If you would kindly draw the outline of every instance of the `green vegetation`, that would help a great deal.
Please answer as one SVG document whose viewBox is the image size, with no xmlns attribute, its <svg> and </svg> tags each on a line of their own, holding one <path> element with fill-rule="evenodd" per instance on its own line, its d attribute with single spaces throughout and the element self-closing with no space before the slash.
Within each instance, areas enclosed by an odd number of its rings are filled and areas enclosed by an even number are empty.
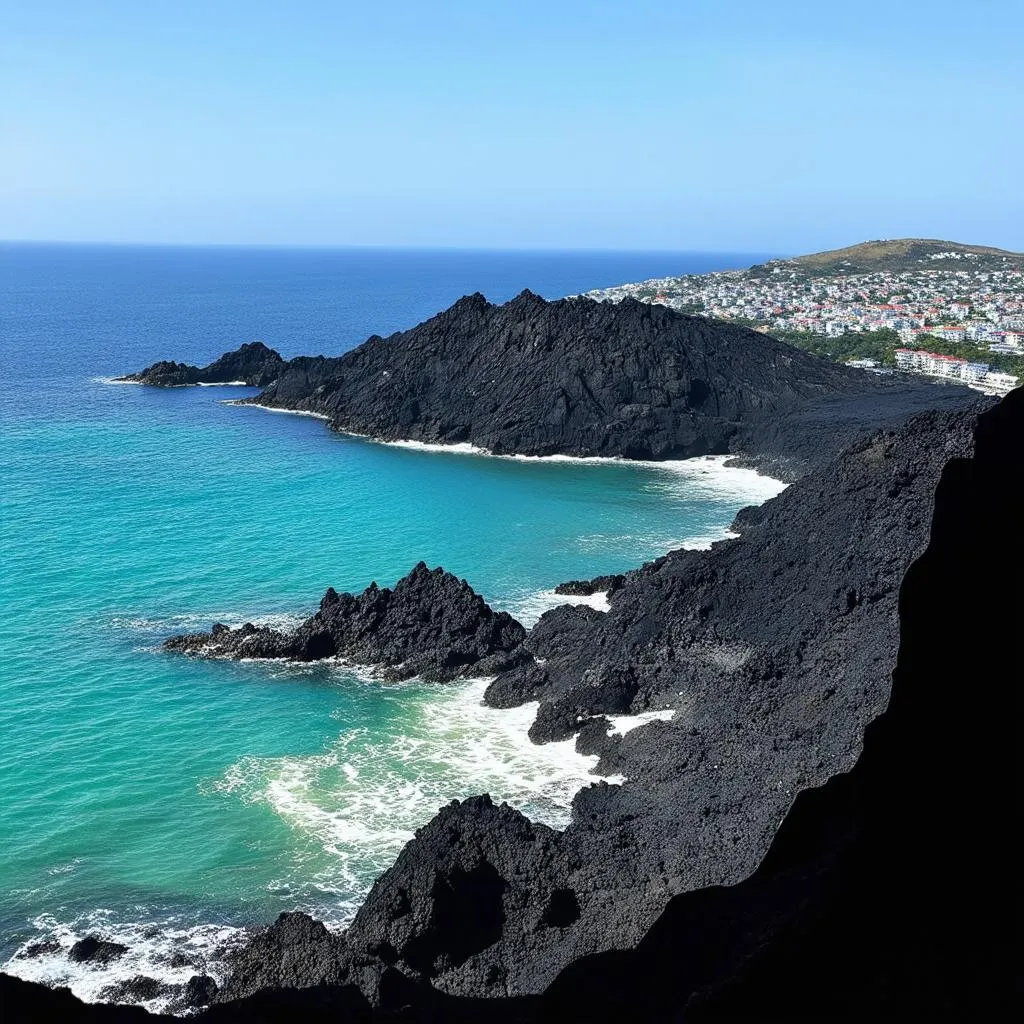
<svg viewBox="0 0 1024 1024">
<path fill-rule="evenodd" d="M 992 269 L 1024 267 L 1024 255 L 991 247 L 965 244 L 942 240 L 909 238 L 866 242 L 840 249 L 806 255 L 783 261 L 776 261 L 753 268 L 755 278 L 766 276 L 775 267 L 795 272 L 823 276 L 876 272 L 937 271 L 955 269 Z M 950 252 L 969 257 L 963 261 L 933 261 L 928 258 L 936 254 Z"/>
<path fill-rule="evenodd" d="M 828 337 L 805 331 L 772 331 L 773 336 L 811 353 L 837 362 L 846 362 L 853 359 L 874 359 L 884 366 L 895 366 L 895 350 L 901 347 L 899 337 L 895 331 L 885 329 L 871 332 L 852 332 L 832 337 Z"/>
<path fill-rule="evenodd" d="M 918 344 L 914 346 L 931 352 L 988 364 L 991 369 L 1013 374 L 1024 380 L 1024 357 L 1007 353 L 994 353 L 988 350 L 987 346 L 980 346 L 968 341 L 961 343 L 949 342 L 931 335 L 919 335 Z"/>
<path fill-rule="evenodd" d="M 895 367 L 895 350 L 904 346 L 895 330 L 883 329 L 870 332 L 851 332 L 831 338 L 805 331 L 772 330 L 772 336 L 813 354 L 839 362 L 865 358 L 877 360 L 882 366 Z M 970 342 L 954 343 L 926 334 L 917 337 L 914 347 L 935 353 L 947 355 L 989 365 L 992 369 L 1012 374 L 1024 381 L 1024 356 L 990 352 L 987 347 Z"/>
</svg>

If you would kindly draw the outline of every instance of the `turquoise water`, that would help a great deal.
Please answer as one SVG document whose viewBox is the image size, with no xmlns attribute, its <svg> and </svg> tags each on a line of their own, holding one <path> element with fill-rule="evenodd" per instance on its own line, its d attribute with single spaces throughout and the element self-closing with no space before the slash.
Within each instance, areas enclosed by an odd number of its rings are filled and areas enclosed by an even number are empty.
<svg viewBox="0 0 1024 1024">
<path fill-rule="evenodd" d="M 299 907 L 342 925 L 406 839 L 446 801 L 486 790 L 557 826 L 565 823 L 571 794 L 589 779 L 590 762 L 564 744 L 535 748 L 525 738 L 532 711 L 493 712 L 479 703 L 483 683 L 387 685 L 341 667 L 195 661 L 163 654 L 158 644 L 172 632 L 247 619 L 289 622 L 312 612 L 326 586 L 352 590 L 393 583 L 420 558 L 466 577 L 489 601 L 530 621 L 555 602 L 549 590 L 560 580 L 628 568 L 681 542 L 719 537 L 738 508 L 775 492 L 772 482 L 710 460 L 672 467 L 504 459 L 414 450 L 334 435 L 319 420 L 224 404 L 246 388 L 153 389 L 106 383 L 103 378 L 169 355 L 201 362 L 256 335 L 285 351 L 341 351 L 370 333 L 409 325 L 477 286 L 504 300 L 526 285 L 549 295 L 655 274 L 710 268 L 692 254 L 532 257 L 528 254 L 422 254 L 70 249 L 0 247 L 4 393 L 2 425 L 2 650 L 0 654 L 0 954 L 5 959 L 28 940 L 56 936 L 64 945 L 93 926 L 130 941 L 134 953 L 110 972 L 72 971 L 62 956 L 12 961 L 6 970 L 71 984 L 87 997 L 116 975 L 177 973 L 158 962 L 177 941 L 205 961 L 241 927 Z"/>
</svg>

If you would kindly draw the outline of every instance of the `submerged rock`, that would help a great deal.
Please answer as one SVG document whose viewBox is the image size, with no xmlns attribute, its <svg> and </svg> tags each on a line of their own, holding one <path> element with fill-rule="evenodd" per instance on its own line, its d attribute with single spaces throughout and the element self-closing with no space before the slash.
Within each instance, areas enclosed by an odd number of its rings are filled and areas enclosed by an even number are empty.
<svg viewBox="0 0 1024 1024">
<path fill-rule="evenodd" d="M 400 680 L 418 676 L 430 681 L 446 681 L 471 675 L 488 675 L 509 668 L 528 655 L 520 649 L 526 630 L 506 612 L 494 612 L 466 582 L 439 568 L 431 570 L 422 561 L 391 590 L 372 584 L 361 595 L 339 594 L 332 588 L 325 593 L 318 611 L 294 631 L 286 633 L 248 623 L 234 630 L 217 623 L 209 633 L 176 636 L 165 641 L 165 649 L 210 657 L 291 659 L 309 662 L 337 656 L 381 668 L 386 679 Z"/>
<path fill-rule="evenodd" d="M 60 952 L 62 948 L 60 942 L 53 940 L 41 940 L 30 944 L 18 952 L 17 957 L 20 959 L 34 959 L 51 954 Z"/>
<path fill-rule="evenodd" d="M 132 1004 L 150 1001 L 167 995 L 175 991 L 176 987 L 147 976 L 139 975 L 106 987 L 100 991 L 100 997 L 103 1002 Z"/>
<path fill-rule="evenodd" d="M 93 933 L 74 943 L 68 953 L 68 957 L 71 961 L 99 964 L 105 964 L 117 959 L 128 951 L 128 947 L 122 944 L 102 939 Z"/>
<path fill-rule="evenodd" d="M 555 594 L 570 596 L 590 596 L 603 592 L 610 594 L 617 590 L 623 585 L 626 577 L 622 574 L 598 576 L 590 580 L 572 580 L 558 584 L 554 589 Z"/>
<path fill-rule="evenodd" d="M 266 387 L 276 379 L 286 364 L 280 355 L 261 342 L 252 342 L 243 345 L 238 349 L 223 355 L 213 363 L 201 368 L 188 364 L 171 361 L 158 362 L 137 373 L 117 378 L 120 382 L 130 382 L 165 387 L 183 386 L 201 384 L 223 384 L 241 382 L 251 386 Z"/>
</svg>

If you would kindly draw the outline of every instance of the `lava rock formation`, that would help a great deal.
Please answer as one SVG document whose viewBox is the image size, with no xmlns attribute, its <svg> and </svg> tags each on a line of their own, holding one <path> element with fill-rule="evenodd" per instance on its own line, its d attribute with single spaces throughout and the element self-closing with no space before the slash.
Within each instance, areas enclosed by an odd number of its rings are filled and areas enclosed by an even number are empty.
<svg viewBox="0 0 1024 1024">
<path fill-rule="evenodd" d="M 171 361 L 158 362 L 138 373 L 128 375 L 117 379 L 122 382 L 140 383 L 153 386 L 168 387 L 204 384 L 223 384 L 240 382 L 250 386 L 265 387 L 277 379 L 286 363 L 278 353 L 259 341 L 241 345 L 239 349 L 223 355 L 213 363 L 201 368 L 187 364 Z"/>
<path fill-rule="evenodd" d="M 287 362 L 265 348 L 257 361 L 248 345 L 203 369 L 162 362 L 128 379 L 163 385 L 241 379 L 265 388 L 251 403 L 324 415 L 336 430 L 382 439 L 447 444 L 470 442 L 495 454 L 601 456 L 654 460 L 731 452 L 783 479 L 792 480 L 812 466 L 822 465 L 867 431 L 896 424 L 926 409 L 960 407 L 972 399 L 967 389 L 905 378 L 885 378 L 823 360 L 750 329 L 632 300 L 612 304 L 581 297 L 550 302 L 526 291 L 505 305 L 492 305 L 480 294 L 469 295 L 419 326 L 386 338 L 375 336 L 340 357 L 298 357 Z"/>
<path fill-rule="evenodd" d="M 327 590 L 316 613 L 290 634 L 249 623 L 234 629 L 216 623 L 209 633 L 178 635 L 165 641 L 165 649 L 208 657 L 289 659 L 307 662 L 337 656 L 355 663 L 379 667 L 385 679 L 400 680 L 418 676 L 429 681 L 447 681 L 469 675 L 490 675 L 518 663 L 527 656 L 520 648 L 526 630 L 506 612 L 495 612 L 465 582 L 439 568 L 430 570 L 422 561 L 391 590 L 372 584 L 359 596 Z"/>
</svg>

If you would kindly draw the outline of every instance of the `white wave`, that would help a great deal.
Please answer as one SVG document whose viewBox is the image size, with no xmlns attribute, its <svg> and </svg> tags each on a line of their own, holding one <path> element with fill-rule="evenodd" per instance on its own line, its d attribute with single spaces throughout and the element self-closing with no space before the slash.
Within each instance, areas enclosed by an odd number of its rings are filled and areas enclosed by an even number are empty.
<svg viewBox="0 0 1024 1024">
<path fill-rule="evenodd" d="M 305 410 L 297 410 L 280 408 L 267 405 L 234 399 L 223 399 L 220 404 L 259 409 L 268 412 L 308 417 L 318 419 L 325 421 L 329 421 L 330 417 L 324 414 L 314 412 Z"/>
<path fill-rule="evenodd" d="M 121 921 L 111 910 L 99 909 L 68 922 L 63 922 L 50 915 L 42 915 L 31 922 L 36 932 L 1 968 L 4 972 L 27 981 L 70 988 L 75 995 L 86 1002 L 98 1002 L 107 987 L 140 975 L 150 977 L 168 985 L 184 985 L 194 974 L 208 974 L 220 982 L 224 979 L 226 955 L 245 941 L 246 929 L 214 924 L 190 926 L 174 918 L 132 922 Z M 76 941 L 92 933 L 129 947 L 121 957 L 106 964 L 75 963 L 66 955 Z M 140 1003 L 151 1012 L 162 1012 L 174 997 L 174 993 Z M 40 942 L 56 942 L 58 949 L 31 956 L 24 955 L 29 946 Z"/>
<path fill-rule="evenodd" d="M 351 436 L 383 445 L 427 452 L 467 455 L 543 465 L 616 466 L 650 470 L 669 477 L 663 484 L 675 490 L 685 485 L 687 495 L 694 497 L 710 496 L 720 498 L 737 497 L 752 504 L 759 504 L 781 492 L 788 484 L 749 468 L 726 465 L 732 457 L 727 455 L 712 455 L 672 460 L 635 460 L 617 456 L 572 456 L 561 454 L 538 456 L 518 454 L 497 454 L 470 443 L 441 444 L 407 440 L 390 441 L 344 431 Z"/>
<path fill-rule="evenodd" d="M 568 604 L 589 606 L 606 613 L 610 607 L 607 591 L 598 591 L 591 595 L 570 595 L 558 594 L 552 589 L 546 589 L 506 603 L 501 606 L 528 628 L 532 627 L 545 612 L 557 607 Z"/>
<path fill-rule="evenodd" d="M 109 620 L 109 625 L 115 629 L 149 633 L 168 633 L 188 631 L 208 631 L 215 622 L 236 628 L 248 622 L 258 626 L 264 626 L 282 631 L 294 630 L 306 620 L 312 612 L 306 615 L 295 613 L 271 613 L 259 615 L 248 615 L 235 611 L 187 613 L 155 618 L 140 616 L 117 616 Z"/>
<path fill-rule="evenodd" d="M 437 452 L 453 454 L 480 455 L 491 455 L 487 450 L 467 442 L 446 444 L 436 443 L 430 443 L 412 440 L 381 441 L 377 439 L 363 435 L 353 435 L 364 439 L 394 447 L 427 452 Z"/>
<path fill-rule="evenodd" d="M 76 870 L 78 866 L 81 862 L 81 858 L 75 857 L 70 862 L 52 867 L 47 870 L 47 874 L 52 875 L 57 875 L 70 873 Z"/>
<path fill-rule="evenodd" d="M 709 550 L 713 544 L 723 540 L 734 539 L 740 535 L 727 527 L 720 530 L 694 536 L 684 539 L 670 546 L 669 550 L 680 548 L 688 550 Z"/>
<path fill-rule="evenodd" d="M 396 710 L 380 727 L 347 729 L 321 754 L 272 758 L 246 757 L 235 763 L 213 787 L 244 801 L 266 804 L 296 831 L 315 841 L 327 855 L 315 870 L 313 882 L 329 898 L 316 911 L 338 926 L 351 919 L 376 877 L 392 863 L 404 844 L 448 801 L 487 791 L 496 802 L 506 801 L 536 820 L 560 829 L 570 821 L 572 799 L 580 787 L 597 780 L 592 772 L 598 758 L 576 754 L 575 739 L 535 746 L 526 735 L 538 708 L 536 703 L 509 710 L 491 709 L 481 702 L 488 680 L 472 680 L 440 687 L 401 683 L 388 689 Z M 309 888 L 309 860 L 295 864 L 295 879 L 283 878 L 277 883 L 282 890 Z"/>
<path fill-rule="evenodd" d="M 141 385 L 142 381 L 127 380 L 112 376 L 95 376 L 89 378 L 90 383 L 120 385 Z"/>
<path fill-rule="evenodd" d="M 617 735 L 621 736 L 641 726 L 653 721 L 670 721 L 675 714 L 675 709 L 664 709 L 644 712 L 634 715 L 625 715 L 607 716 L 612 725 L 608 735 Z"/>
<path fill-rule="evenodd" d="M 639 463 L 660 473 L 648 486 L 690 499 L 703 498 L 740 500 L 749 504 L 760 504 L 781 493 L 788 485 L 784 482 L 749 468 L 727 464 L 732 457 L 722 455 L 697 457 L 690 459 Z"/>
<path fill-rule="evenodd" d="M 202 387 L 254 387 L 254 385 L 249 385 L 245 380 L 234 380 L 236 381 L 220 382 L 197 382 L 197 386 Z"/>
<path fill-rule="evenodd" d="M 351 431 L 339 431 L 347 436 L 387 446 L 432 453 L 454 454 L 503 459 L 536 464 L 612 465 L 650 469 L 672 474 L 697 486 L 702 485 L 710 489 L 719 497 L 736 493 L 758 503 L 776 495 L 788 485 L 783 482 L 745 467 L 725 465 L 733 457 L 728 455 L 709 455 L 670 460 L 637 460 L 616 456 L 573 456 L 562 454 L 539 456 L 520 454 L 498 454 L 469 442 L 446 443 L 426 442 L 408 439 L 388 440 Z M 227 401 L 224 403 L 263 409 L 270 412 L 309 416 L 325 420 L 330 416 L 304 410 L 283 409 L 256 403 Z"/>
</svg>

